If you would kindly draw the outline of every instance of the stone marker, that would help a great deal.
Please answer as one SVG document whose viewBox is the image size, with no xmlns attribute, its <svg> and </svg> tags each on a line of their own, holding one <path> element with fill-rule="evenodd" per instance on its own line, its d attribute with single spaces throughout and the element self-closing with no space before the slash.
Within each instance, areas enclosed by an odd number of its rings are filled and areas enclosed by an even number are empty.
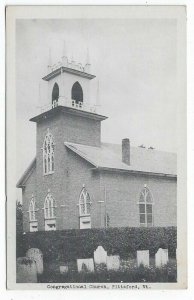
<svg viewBox="0 0 194 300">
<path fill-rule="evenodd" d="M 159 248 L 156 254 L 155 255 L 155 265 L 156 267 L 160 267 L 166 265 L 168 261 L 168 249 L 165 249 Z"/>
<path fill-rule="evenodd" d="M 140 264 L 144 265 L 145 266 L 149 266 L 149 250 L 141 250 L 137 251 L 137 262 L 139 268 Z"/>
<path fill-rule="evenodd" d="M 66 265 L 62 266 L 59 267 L 61 275 L 62 274 L 66 274 L 68 271 L 68 266 Z"/>
<path fill-rule="evenodd" d="M 16 268 L 16 282 L 19 283 L 37 283 L 37 269 L 35 261 L 30 258 L 26 257 L 21 257 L 17 259 Z"/>
<path fill-rule="evenodd" d="M 98 246 L 98 247 L 94 252 L 94 260 L 95 264 L 106 264 L 107 266 L 107 250 L 106 252 L 102 246 Z"/>
<path fill-rule="evenodd" d="M 94 263 L 93 258 L 88 258 L 90 259 L 77 259 L 77 264 L 78 272 L 86 271 L 93 272 L 94 272 Z"/>
<path fill-rule="evenodd" d="M 32 259 L 36 262 L 37 269 L 37 273 L 40 274 L 44 273 L 43 272 L 43 255 L 41 251 L 37 248 L 32 248 L 28 250 L 26 254 L 26 257 L 28 257 Z"/>
<path fill-rule="evenodd" d="M 120 266 L 120 257 L 117 255 L 113 255 L 115 256 L 107 256 L 107 269 L 110 270 L 118 270 Z"/>
</svg>

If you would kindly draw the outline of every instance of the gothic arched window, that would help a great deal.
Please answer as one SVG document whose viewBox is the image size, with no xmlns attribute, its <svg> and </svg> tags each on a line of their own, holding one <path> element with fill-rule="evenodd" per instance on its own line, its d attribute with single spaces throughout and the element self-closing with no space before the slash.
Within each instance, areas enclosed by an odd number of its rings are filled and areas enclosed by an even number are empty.
<svg viewBox="0 0 194 300">
<path fill-rule="evenodd" d="M 58 105 L 59 93 L 59 87 L 57 83 L 55 83 L 52 91 L 52 106 L 53 108 L 57 106 Z"/>
<path fill-rule="evenodd" d="M 52 230 L 56 230 L 56 222 L 55 207 L 56 209 L 55 201 L 51 193 L 49 191 L 45 199 L 44 206 L 44 210 L 45 226 L 45 230 L 48 231 Z"/>
<path fill-rule="evenodd" d="M 144 187 L 140 193 L 139 202 L 138 201 L 139 207 L 140 225 L 140 226 L 145 227 L 149 227 L 153 226 L 153 198 L 151 193 L 147 186 L 144 186 Z"/>
<path fill-rule="evenodd" d="M 84 186 L 80 194 L 79 201 L 79 212 L 80 216 L 85 216 L 90 215 L 91 211 L 91 203 L 89 194 L 86 189 Z"/>
<path fill-rule="evenodd" d="M 35 221 L 36 221 L 36 217 L 35 213 L 36 215 L 35 205 L 35 201 L 33 195 L 29 205 L 29 220 L 30 222 Z"/>
<path fill-rule="evenodd" d="M 53 197 L 51 193 L 49 192 L 46 197 L 45 199 L 44 208 L 44 215 L 45 219 L 50 219 L 55 218 L 55 202 Z"/>
<path fill-rule="evenodd" d="M 33 232 L 38 231 L 38 223 L 36 219 L 36 204 L 33 194 L 29 205 L 29 216 L 30 228 L 30 232 Z"/>
<path fill-rule="evenodd" d="M 80 86 L 79 82 L 75 82 L 72 87 L 71 96 L 73 101 L 74 99 L 76 103 L 83 102 L 83 91 L 81 85 Z"/>
<path fill-rule="evenodd" d="M 47 133 L 44 140 L 43 147 L 43 171 L 44 175 L 51 174 L 54 172 L 54 142 L 53 137 L 49 130 L 50 129 L 47 129 Z"/>
</svg>

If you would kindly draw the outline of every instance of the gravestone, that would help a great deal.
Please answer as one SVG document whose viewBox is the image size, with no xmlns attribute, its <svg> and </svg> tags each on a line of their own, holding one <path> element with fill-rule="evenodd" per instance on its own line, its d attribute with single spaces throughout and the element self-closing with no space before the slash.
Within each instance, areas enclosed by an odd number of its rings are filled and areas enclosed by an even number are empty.
<svg viewBox="0 0 194 300">
<path fill-rule="evenodd" d="M 94 252 L 94 260 L 95 264 L 106 264 L 107 266 L 107 250 L 106 252 L 102 246 L 98 246 L 98 247 Z"/>
<path fill-rule="evenodd" d="M 120 266 L 120 257 L 117 255 L 113 255 L 115 256 L 107 256 L 107 269 L 110 270 L 118 270 Z"/>
<path fill-rule="evenodd" d="M 28 250 L 26 254 L 26 257 L 28 257 L 32 259 L 36 262 L 37 269 L 37 273 L 40 274 L 44 273 L 43 272 L 43 255 L 41 251 L 37 248 L 32 248 Z"/>
<path fill-rule="evenodd" d="M 30 258 L 26 257 L 21 257 L 17 259 L 16 268 L 16 282 L 19 283 L 37 283 L 37 269 L 35 261 Z"/>
<path fill-rule="evenodd" d="M 62 274 L 66 274 L 68 271 L 68 266 L 66 265 L 62 266 L 59 267 L 61 275 Z"/>
<path fill-rule="evenodd" d="M 155 255 L 155 266 L 157 267 L 161 267 L 167 264 L 168 260 L 168 249 L 165 249 L 159 248 L 156 254 Z"/>
<path fill-rule="evenodd" d="M 78 272 L 86 271 L 87 273 L 87 271 L 90 272 L 94 272 L 94 263 L 93 258 L 88 258 L 90 259 L 77 259 L 77 264 Z"/>
<path fill-rule="evenodd" d="M 137 263 L 138 267 L 142 264 L 144 266 L 149 266 L 149 250 L 141 250 L 137 251 Z"/>
</svg>

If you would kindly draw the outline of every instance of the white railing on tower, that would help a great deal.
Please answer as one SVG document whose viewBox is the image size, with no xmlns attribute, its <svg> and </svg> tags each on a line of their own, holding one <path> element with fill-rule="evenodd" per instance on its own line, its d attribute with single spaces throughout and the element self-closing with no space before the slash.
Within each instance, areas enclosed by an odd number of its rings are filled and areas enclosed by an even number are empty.
<svg viewBox="0 0 194 300">
<path fill-rule="evenodd" d="M 80 101 L 76 102 L 76 101 L 72 99 L 68 99 L 64 97 L 59 97 L 59 98 L 51 102 L 53 103 L 49 104 L 39 107 L 40 108 L 40 112 L 42 113 L 47 111 L 53 109 L 58 106 L 64 106 L 72 108 L 79 110 L 96 113 L 97 111 L 97 106 L 93 105 L 93 106 L 85 104 L 84 102 Z"/>
</svg>

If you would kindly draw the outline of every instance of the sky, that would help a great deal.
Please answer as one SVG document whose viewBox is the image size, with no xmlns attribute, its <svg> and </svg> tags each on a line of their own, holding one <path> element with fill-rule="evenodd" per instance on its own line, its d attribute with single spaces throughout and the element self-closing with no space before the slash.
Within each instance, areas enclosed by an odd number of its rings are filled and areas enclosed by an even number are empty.
<svg viewBox="0 0 194 300">
<path fill-rule="evenodd" d="M 61 60 L 64 42 L 65 40 L 67 56 L 83 64 L 86 64 L 87 49 L 89 49 L 92 74 L 96 75 L 96 79 L 91 80 L 91 102 L 95 103 L 98 80 L 101 112 L 109 118 L 102 122 L 102 142 L 121 143 L 122 138 L 129 138 L 133 147 L 143 144 L 147 147 L 152 146 L 159 150 L 177 152 L 177 145 L 176 118 L 178 93 L 177 82 L 177 28 L 175 19 L 60 19 L 40 19 L 42 20 L 33 19 L 31 20 L 16 20 L 16 76 L 17 140 L 17 167 L 18 179 L 35 156 L 36 130 L 35 123 L 28 120 L 40 113 L 39 108 L 44 101 L 50 103 L 51 99 L 47 99 L 47 83 L 40 79 L 46 75 L 50 49 L 53 64 Z"/>
</svg>

